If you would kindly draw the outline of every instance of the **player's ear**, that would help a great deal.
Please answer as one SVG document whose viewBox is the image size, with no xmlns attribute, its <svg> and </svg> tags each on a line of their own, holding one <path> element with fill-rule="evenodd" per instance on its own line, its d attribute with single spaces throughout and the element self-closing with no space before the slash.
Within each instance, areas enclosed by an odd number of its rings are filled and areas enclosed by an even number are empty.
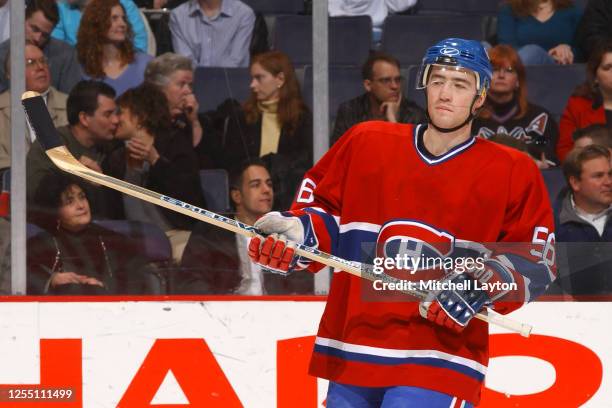
<svg viewBox="0 0 612 408">
<path fill-rule="evenodd" d="M 486 92 L 481 92 L 474 104 L 475 111 L 476 111 L 481 108 L 484 104 L 486 99 Z"/>
</svg>

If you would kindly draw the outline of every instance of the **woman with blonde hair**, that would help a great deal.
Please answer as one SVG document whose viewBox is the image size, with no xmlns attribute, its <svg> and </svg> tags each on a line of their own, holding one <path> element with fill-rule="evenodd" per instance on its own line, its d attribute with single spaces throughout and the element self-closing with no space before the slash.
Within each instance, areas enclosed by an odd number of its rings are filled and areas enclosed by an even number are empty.
<svg viewBox="0 0 612 408">
<path fill-rule="evenodd" d="M 484 107 L 472 125 L 473 133 L 480 137 L 488 139 L 497 134 L 504 134 L 514 138 L 526 144 L 528 152 L 537 162 L 540 167 L 547 167 L 556 163 L 555 149 L 558 137 L 558 126 L 551 114 L 543 107 L 530 103 L 527 98 L 526 70 L 518 54 L 510 45 L 499 45 L 489 50 L 489 55 L 493 69 L 492 81 Z"/>
<path fill-rule="evenodd" d="M 85 79 L 96 79 L 104 81 L 115 89 L 116 93 L 120 95 L 128 89 L 136 86 L 143 82 L 146 65 L 152 58 L 148 55 L 134 50 L 132 38 L 133 34 L 131 26 L 127 20 L 125 11 L 119 0 L 91 0 L 84 10 L 77 36 L 77 55 L 83 70 Z"/>
</svg>

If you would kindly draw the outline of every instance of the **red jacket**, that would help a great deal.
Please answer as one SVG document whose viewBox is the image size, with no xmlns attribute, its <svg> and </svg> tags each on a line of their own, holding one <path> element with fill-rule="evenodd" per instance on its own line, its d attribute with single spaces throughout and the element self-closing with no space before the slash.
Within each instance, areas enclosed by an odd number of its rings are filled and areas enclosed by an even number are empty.
<svg viewBox="0 0 612 408">
<path fill-rule="evenodd" d="M 563 161 L 572 148 L 574 143 L 572 137 L 575 130 L 594 124 L 606 124 L 605 112 L 603 106 L 593 110 L 593 100 L 588 98 L 577 96 L 571 96 L 560 120 L 560 132 L 556 150 L 559 160 Z"/>
</svg>

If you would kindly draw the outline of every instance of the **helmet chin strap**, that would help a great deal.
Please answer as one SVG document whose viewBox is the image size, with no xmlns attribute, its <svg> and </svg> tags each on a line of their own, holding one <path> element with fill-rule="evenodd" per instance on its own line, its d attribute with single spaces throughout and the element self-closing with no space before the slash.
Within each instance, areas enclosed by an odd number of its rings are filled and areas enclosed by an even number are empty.
<svg viewBox="0 0 612 408">
<path fill-rule="evenodd" d="M 468 116 L 467 116 L 466 120 L 459 125 L 451 128 L 443 128 L 436 125 L 431 118 L 427 108 L 426 115 L 428 121 L 432 126 L 433 128 L 442 133 L 449 133 L 454 132 L 462 128 L 471 122 L 476 116 L 478 112 L 481 108 L 480 107 L 476 113 L 472 113 L 475 102 L 477 101 L 480 95 L 476 94 L 471 103 Z M 426 103 L 427 101 L 427 95 L 425 94 Z"/>
</svg>

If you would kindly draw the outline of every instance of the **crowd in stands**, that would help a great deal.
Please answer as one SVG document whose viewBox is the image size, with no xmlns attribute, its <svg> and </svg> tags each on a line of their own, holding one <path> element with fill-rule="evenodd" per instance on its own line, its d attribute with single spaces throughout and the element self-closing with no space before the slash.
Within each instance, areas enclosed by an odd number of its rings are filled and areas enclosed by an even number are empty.
<svg viewBox="0 0 612 408">
<path fill-rule="evenodd" d="M 63 143 L 80 162 L 90 169 L 207 209 L 200 172 L 219 168 L 228 176 L 224 186 L 232 206 L 229 216 L 250 225 L 267 211 L 289 209 L 305 172 L 313 165 L 312 89 L 306 88 L 310 67 L 292 60 L 293 50 L 275 48 L 277 16 L 292 13 L 308 20 L 312 4 L 305 0 L 27 0 L 25 11 L 25 89 L 42 94 Z M 489 95 L 472 126 L 474 136 L 522 150 L 534 160 L 545 176 L 562 180 L 560 189 L 550 189 L 558 237 L 561 277 L 557 288 L 568 295 L 612 294 L 612 281 L 606 244 L 612 240 L 612 22 L 612 1 L 589 0 L 586 5 L 569 0 L 492 0 L 481 10 L 437 9 L 425 0 L 329 0 L 330 18 L 370 17 L 368 40 L 369 57 L 354 63 L 338 63 L 356 76 L 347 97 L 330 106 L 330 147 L 353 125 L 371 120 L 407 123 L 427 123 L 426 104 L 416 89 L 414 60 L 388 53 L 393 37 L 385 34 L 385 21 L 400 17 L 408 33 L 411 21 L 426 16 L 443 21 L 470 16 L 483 21 L 481 41 L 487 47 L 494 71 Z M 49 161 L 28 124 L 26 130 L 28 229 L 28 294 L 128 294 L 141 293 L 262 295 L 267 294 L 313 294 L 313 278 L 306 275 L 283 279 L 263 271 L 248 259 L 244 237 L 128 196 L 64 175 Z M 0 176 L 10 173 L 10 12 L 8 0 L 0 0 Z M 534 95 L 528 85 L 531 68 L 545 64 L 552 75 L 561 68 L 581 73 L 580 85 L 556 104 L 565 104 L 562 114 Z M 216 68 L 245 77 L 244 88 L 235 93 L 227 82 L 226 99 L 208 109 L 206 89 L 194 92 L 200 78 Z M 8 213 L 0 216 L 0 256 L 6 259 L 10 247 Z M 166 259 L 146 259 L 144 247 L 160 249 Z M 414 33 L 432 43 L 440 39 L 435 31 Z M 153 51 L 167 33 L 172 50 Z M 152 32 L 154 16 L 164 23 L 164 30 Z M 336 54 L 330 52 L 330 71 L 335 68 Z M 162 235 L 141 234 L 154 228 Z M 349 53 L 354 43 L 342 45 Z"/>
</svg>

